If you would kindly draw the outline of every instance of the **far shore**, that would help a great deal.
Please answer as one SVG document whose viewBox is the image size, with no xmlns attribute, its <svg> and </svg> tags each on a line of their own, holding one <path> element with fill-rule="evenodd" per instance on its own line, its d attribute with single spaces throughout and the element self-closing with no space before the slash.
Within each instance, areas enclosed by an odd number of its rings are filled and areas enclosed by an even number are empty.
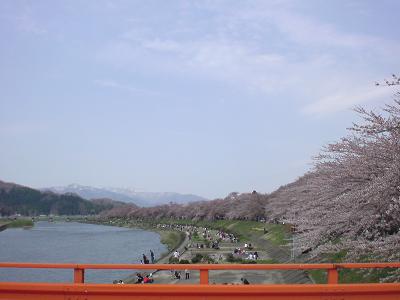
<svg viewBox="0 0 400 300">
<path fill-rule="evenodd" d="M 31 228 L 34 226 L 34 222 L 30 219 L 25 218 L 21 218 L 21 219 L 12 220 L 6 219 L 0 220 L 0 232 L 5 230 L 8 228 Z"/>
</svg>

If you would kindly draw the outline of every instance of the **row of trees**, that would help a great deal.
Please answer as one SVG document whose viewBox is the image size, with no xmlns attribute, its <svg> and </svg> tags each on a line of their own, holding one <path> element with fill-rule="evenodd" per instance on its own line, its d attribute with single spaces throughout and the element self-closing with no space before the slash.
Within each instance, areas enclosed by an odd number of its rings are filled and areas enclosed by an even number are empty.
<svg viewBox="0 0 400 300">
<path fill-rule="evenodd" d="M 180 219 L 207 220 L 230 219 L 238 219 L 257 220 L 265 217 L 265 205 L 268 196 L 254 192 L 252 193 L 244 194 L 232 193 L 223 199 L 218 199 L 210 201 L 204 201 L 192 202 L 188 204 L 179 204 L 173 203 L 151 207 L 134 208 L 130 210 L 126 210 L 122 211 L 119 207 L 104 213 L 104 215 L 113 217 L 120 216 L 144 219 L 150 219 L 154 220 L 167 218 Z"/>
</svg>

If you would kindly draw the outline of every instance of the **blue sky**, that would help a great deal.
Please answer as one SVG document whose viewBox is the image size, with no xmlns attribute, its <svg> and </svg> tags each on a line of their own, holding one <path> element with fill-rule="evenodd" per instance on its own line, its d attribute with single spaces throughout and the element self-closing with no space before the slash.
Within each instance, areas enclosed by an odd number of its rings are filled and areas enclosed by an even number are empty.
<svg viewBox="0 0 400 300">
<path fill-rule="evenodd" d="M 36 187 L 81 183 L 85 185 L 131 187 L 143 191 L 173 191 L 198 194 L 209 198 L 222 197 L 233 191 L 243 192 L 250 191 L 270 192 L 281 185 L 291 182 L 310 168 L 311 159 L 325 143 L 339 139 L 356 118 L 351 110 L 356 104 L 377 109 L 390 100 L 394 92 L 391 88 L 375 87 L 374 82 L 388 77 L 399 70 L 400 30 L 398 24 L 399 1 L 129 1 L 34 1 L 2 0 L 0 6 L 0 179 Z"/>
</svg>

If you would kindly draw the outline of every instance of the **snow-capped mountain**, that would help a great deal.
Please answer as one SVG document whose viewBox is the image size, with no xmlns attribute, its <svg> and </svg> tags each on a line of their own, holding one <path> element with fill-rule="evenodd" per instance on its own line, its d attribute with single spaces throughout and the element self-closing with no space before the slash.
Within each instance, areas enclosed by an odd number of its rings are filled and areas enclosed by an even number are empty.
<svg viewBox="0 0 400 300">
<path fill-rule="evenodd" d="M 191 194 L 183 194 L 171 192 L 138 192 L 130 188 L 118 188 L 112 187 L 102 188 L 87 186 L 76 184 L 71 184 L 67 186 L 63 186 L 44 188 L 41 190 L 49 190 L 59 194 L 66 193 L 74 193 L 86 199 L 105 198 L 109 198 L 118 201 L 122 201 L 128 203 L 133 203 L 139 206 L 152 206 L 172 202 L 181 204 L 190 202 L 206 200 L 205 198 Z"/>
</svg>

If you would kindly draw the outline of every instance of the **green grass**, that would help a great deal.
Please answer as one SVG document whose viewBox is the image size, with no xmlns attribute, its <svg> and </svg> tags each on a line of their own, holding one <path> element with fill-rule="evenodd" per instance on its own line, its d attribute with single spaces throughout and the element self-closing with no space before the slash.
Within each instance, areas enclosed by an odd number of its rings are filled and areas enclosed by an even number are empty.
<svg viewBox="0 0 400 300">
<path fill-rule="evenodd" d="M 386 268 L 381 269 L 339 269 L 339 283 L 378 283 L 381 279 L 386 277 L 390 275 L 396 269 Z M 327 283 L 327 272 L 324 270 L 309 270 L 308 272 L 312 279 L 317 283 Z M 326 255 L 327 261 L 329 263 L 340 263 L 344 262 L 347 252 L 346 250 L 342 250 L 336 253 L 331 253 Z M 364 257 L 358 262 L 371 261 L 375 260 L 370 257 Z"/>
<path fill-rule="evenodd" d="M 317 269 L 318 270 L 308 270 L 307 272 L 313 281 L 318 284 L 322 284 L 327 282 L 327 273 L 325 270 L 321 270 Z"/>
<path fill-rule="evenodd" d="M 28 219 L 17 219 L 19 220 L 14 220 L 12 221 L 8 224 L 8 228 L 12 228 L 27 227 L 31 227 L 35 224 L 34 223 L 32 220 Z"/>
<path fill-rule="evenodd" d="M 345 269 L 339 270 L 339 283 L 379 283 L 382 278 L 389 276 L 391 272 L 395 270 L 390 268 L 386 268 L 382 269 Z M 309 270 L 308 272 L 310 276 L 311 276 L 315 283 L 322 284 L 327 282 L 327 272 L 324 270 Z"/>
<path fill-rule="evenodd" d="M 221 220 L 209 221 L 203 220 L 197 221 L 181 219 L 182 220 L 168 219 L 157 220 L 157 223 L 166 224 L 189 225 L 200 227 L 205 227 L 216 230 L 221 230 L 235 234 L 238 239 L 242 242 L 252 241 L 263 238 L 278 246 L 287 244 L 290 236 L 290 229 L 289 225 L 273 224 L 263 223 L 254 221 L 232 220 Z M 194 237 L 194 240 L 201 242 L 203 239 Z M 269 232 L 264 236 L 264 227 Z"/>
<path fill-rule="evenodd" d="M 256 263 L 259 264 L 275 264 L 280 263 L 276 260 L 272 259 L 260 259 L 256 260 Z"/>
<path fill-rule="evenodd" d="M 175 249 L 181 244 L 184 239 L 185 238 L 184 233 L 175 231 L 159 231 L 159 233 L 161 236 L 161 243 L 167 245 L 168 250 L 171 251 Z"/>
<path fill-rule="evenodd" d="M 284 245 L 288 244 L 289 240 L 290 235 L 291 237 L 290 229 L 289 227 L 281 224 L 266 224 L 266 228 L 268 232 L 265 236 L 264 238 L 270 241 L 272 244 L 277 246 Z"/>
</svg>

